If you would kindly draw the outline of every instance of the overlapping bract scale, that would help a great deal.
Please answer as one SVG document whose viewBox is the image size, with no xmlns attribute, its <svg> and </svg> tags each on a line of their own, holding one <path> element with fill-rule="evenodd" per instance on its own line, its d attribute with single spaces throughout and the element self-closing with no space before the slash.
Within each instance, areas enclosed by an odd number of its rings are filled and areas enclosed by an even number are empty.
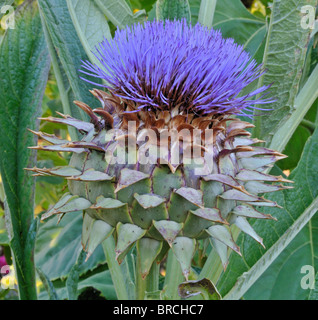
<svg viewBox="0 0 318 320">
<path fill-rule="evenodd" d="M 118 164 L 108 162 L 107 154 L 116 152 L 118 141 L 115 136 L 105 139 L 108 131 L 104 129 L 109 122 L 100 111 L 94 115 L 94 124 L 85 125 L 65 116 L 58 118 L 48 117 L 45 121 L 65 123 L 87 131 L 82 141 L 69 142 L 40 132 L 34 132 L 48 145 L 40 145 L 38 149 L 50 151 L 74 151 L 68 166 L 52 168 L 33 168 L 35 175 L 56 176 L 68 179 L 69 191 L 41 219 L 45 219 L 57 214 L 61 219 L 67 212 L 84 211 L 82 243 L 89 256 L 93 253 L 98 244 L 113 234 L 116 240 L 116 257 L 120 264 L 136 242 L 138 251 L 142 253 L 141 270 L 143 277 L 146 277 L 153 263 L 160 263 L 170 248 L 180 263 L 184 276 L 188 277 L 191 267 L 191 261 L 198 241 L 208 239 L 220 257 L 224 268 L 228 265 L 228 247 L 240 254 L 240 250 L 231 236 L 231 225 L 235 225 L 263 245 L 263 240 L 248 223 L 248 219 L 274 219 L 269 215 L 263 214 L 257 208 L 263 206 L 279 206 L 274 202 L 265 199 L 260 193 L 272 192 L 289 187 L 281 185 L 292 181 L 264 173 L 267 167 L 285 156 L 275 151 L 254 146 L 259 141 L 251 138 L 246 129 L 250 127 L 249 123 L 232 118 L 213 119 L 212 123 L 215 130 L 215 144 L 213 160 L 213 171 L 205 175 L 196 175 L 193 167 L 182 163 L 175 167 L 168 163 L 161 164 L 159 160 L 149 166 L 141 166 L 138 162 L 134 164 Z M 106 95 L 95 89 L 94 95 L 99 97 L 104 107 Z M 144 127 L 143 114 L 137 113 L 140 130 Z M 142 144 L 138 139 L 138 130 L 136 140 L 137 153 L 142 151 Z M 188 125 L 197 125 L 201 122 L 192 118 Z M 123 126 L 123 115 L 116 125 Z M 158 120 L 155 115 L 152 124 L 156 124 Z M 165 130 L 163 125 L 160 130 Z M 167 123 L 169 127 L 170 117 Z"/>
</svg>

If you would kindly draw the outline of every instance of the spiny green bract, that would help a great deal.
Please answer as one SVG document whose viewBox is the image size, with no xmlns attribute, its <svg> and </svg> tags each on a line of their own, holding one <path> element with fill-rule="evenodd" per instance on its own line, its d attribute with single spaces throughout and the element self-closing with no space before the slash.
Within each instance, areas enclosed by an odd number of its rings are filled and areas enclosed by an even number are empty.
<svg viewBox="0 0 318 320">
<path fill-rule="evenodd" d="M 102 91 L 94 90 L 93 94 L 101 100 L 103 109 L 94 110 L 96 114 L 83 103 L 76 102 L 92 119 L 91 124 L 64 115 L 60 118 L 48 117 L 46 121 L 61 123 L 73 126 L 85 134 L 83 140 L 71 142 L 40 132 L 34 133 L 51 144 L 35 147 L 40 150 L 73 152 L 69 166 L 48 169 L 44 168 L 32 168 L 39 175 L 49 175 L 65 177 L 68 181 L 69 191 L 47 212 L 43 215 L 42 220 L 56 214 L 62 218 L 66 212 L 84 211 L 82 243 L 89 256 L 102 241 L 113 234 L 116 240 L 116 256 L 119 264 L 136 242 L 138 251 L 147 257 L 141 260 L 142 276 L 147 276 L 153 262 L 159 263 L 171 247 L 180 263 L 184 276 L 188 277 L 197 241 L 201 239 L 210 239 L 213 246 L 218 253 L 225 269 L 228 259 L 228 247 L 240 254 L 239 248 L 233 240 L 229 227 L 233 223 L 261 244 L 262 240 L 253 230 L 246 218 L 272 219 L 272 217 L 256 210 L 253 206 L 277 206 L 277 204 L 257 195 L 286 188 L 275 183 L 290 181 L 263 173 L 266 168 L 285 156 L 270 149 L 254 146 L 259 140 L 250 138 L 250 134 L 245 129 L 251 127 L 249 123 L 227 117 L 213 119 L 214 150 L 212 171 L 206 175 L 197 175 L 193 164 L 180 163 L 176 165 L 169 162 L 157 161 L 146 165 L 138 162 L 142 149 L 148 142 L 138 136 L 146 124 L 142 119 L 145 111 L 141 111 L 137 114 L 124 113 L 111 115 L 104 106 L 116 102 L 124 108 L 128 107 Z M 138 120 L 139 128 L 135 140 L 137 151 L 135 164 L 121 164 L 111 161 L 120 146 L 120 139 L 113 133 L 108 135 L 116 126 L 126 133 L 125 124 L 128 118 Z M 193 118 L 182 118 L 178 115 L 165 117 L 165 126 L 156 129 L 161 132 L 166 127 L 197 126 L 208 120 L 205 116 L 200 122 Z M 147 125 L 152 128 L 157 123 L 160 112 L 153 115 L 153 123 Z M 111 129 L 109 117 L 113 119 Z M 158 152 L 158 160 L 162 160 Z"/>
</svg>

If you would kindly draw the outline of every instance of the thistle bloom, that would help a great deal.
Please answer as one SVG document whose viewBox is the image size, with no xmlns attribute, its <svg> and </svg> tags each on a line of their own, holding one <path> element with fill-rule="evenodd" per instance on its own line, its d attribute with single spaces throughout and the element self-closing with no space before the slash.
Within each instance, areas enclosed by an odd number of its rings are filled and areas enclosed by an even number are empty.
<svg viewBox="0 0 318 320">
<path fill-rule="evenodd" d="M 101 103 L 101 107 L 93 110 L 83 102 L 74 102 L 90 116 L 90 123 L 61 114 L 60 118 L 50 117 L 42 120 L 70 125 L 79 130 L 84 136 L 82 140 L 70 142 L 41 132 L 33 132 L 52 145 L 34 147 L 41 150 L 74 152 L 67 167 L 31 169 L 38 175 L 62 176 L 68 179 L 69 193 L 65 194 L 41 219 L 82 209 L 84 213 L 82 243 L 89 256 L 103 240 L 115 233 L 116 245 L 116 259 L 120 263 L 135 243 L 139 257 L 138 273 L 146 277 L 153 263 L 160 263 L 171 247 L 179 262 L 184 276 L 188 277 L 197 241 L 209 238 L 219 256 L 225 269 L 228 262 L 228 247 L 240 253 L 228 226 L 234 224 L 262 245 L 262 238 L 254 232 L 246 218 L 272 219 L 270 215 L 263 214 L 253 207 L 279 205 L 258 195 L 287 188 L 279 183 L 289 181 L 279 176 L 267 175 L 266 170 L 278 160 L 285 157 L 280 152 L 254 145 L 261 141 L 252 138 L 246 129 L 254 126 L 250 123 L 242 121 L 232 115 L 249 115 L 255 106 L 268 103 L 271 99 L 263 99 L 268 87 L 264 86 L 244 95 L 241 92 L 264 72 L 243 48 L 230 39 L 223 39 L 220 32 L 208 29 L 198 24 L 193 27 L 187 25 L 186 21 L 148 22 L 117 31 L 113 40 L 105 40 L 95 49 L 99 65 L 83 62 L 83 73 L 87 76 L 93 76 L 104 80 L 107 91 L 94 89 L 92 93 Z M 208 174 L 197 174 L 193 162 L 182 161 L 176 164 L 171 161 L 172 152 L 183 154 L 177 143 L 168 147 L 168 156 L 162 158 L 161 152 L 152 152 L 152 162 L 144 164 L 140 161 L 146 153 L 162 147 L 161 142 L 143 139 L 144 128 L 153 130 L 157 135 L 172 129 L 179 135 L 185 128 L 190 131 L 212 129 L 213 134 L 210 138 L 204 134 L 202 138 L 211 148 L 199 146 L 190 134 L 191 151 L 199 148 L 203 161 L 202 167 L 211 169 Z M 134 163 L 115 163 L 111 161 L 121 149 L 126 159 L 131 156 L 122 142 L 129 136 L 128 121 L 136 122 Z M 112 134 L 119 128 L 124 134 L 118 138 Z M 177 139 L 181 146 L 186 140 L 180 135 Z"/>
<path fill-rule="evenodd" d="M 95 66 L 89 62 L 84 62 L 82 73 L 106 80 L 108 84 L 104 86 L 116 96 L 126 100 L 135 102 L 137 111 L 143 108 L 150 109 L 170 110 L 178 105 L 182 106 L 180 110 L 201 115 L 213 113 L 245 114 L 243 110 L 250 112 L 257 105 L 271 102 L 271 99 L 262 99 L 269 86 L 264 86 L 250 93 L 240 96 L 241 91 L 247 86 L 263 74 L 262 66 L 259 66 L 241 46 L 236 44 L 233 39 L 224 39 L 219 31 L 211 30 L 199 24 L 193 27 L 188 25 L 186 21 L 147 22 L 143 25 L 139 24 L 117 31 L 113 40 L 105 40 L 96 47 L 96 57 L 101 64 Z M 263 93 L 261 97 L 254 100 L 250 98 Z"/>
</svg>

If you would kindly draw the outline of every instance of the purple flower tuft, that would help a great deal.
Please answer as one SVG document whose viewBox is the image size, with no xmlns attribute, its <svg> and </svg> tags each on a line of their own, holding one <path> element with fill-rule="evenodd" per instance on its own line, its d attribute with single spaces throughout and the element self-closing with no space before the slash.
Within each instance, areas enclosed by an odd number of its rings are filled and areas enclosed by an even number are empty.
<svg viewBox="0 0 318 320">
<path fill-rule="evenodd" d="M 147 22 L 143 25 L 139 24 L 117 31 L 113 40 L 105 40 L 97 46 L 95 56 L 100 61 L 99 65 L 88 62 L 83 62 L 81 73 L 106 80 L 107 84 L 103 86 L 120 98 L 135 102 L 137 110 L 142 108 L 153 109 L 170 110 L 179 105 L 179 110 L 198 114 L 217 113 L 238 114 L 245 115 L 255 109 L 255 105 L 267 104 L 273 101 L 264 97 L 269 86 L 264 86 L 254 91 L 244 95 L 240 95 L 243 89 L 263 74 L 264 70 L 250 56 L 241 45 L 236 44 L 233 39 L 224 39 L 219 31 L 209 29 L 199 24 L 190 27 L 184 19 L 183 21 Z M 251 99 L 256 95 L 261 97 L 255 100 Z"/>
</svg>

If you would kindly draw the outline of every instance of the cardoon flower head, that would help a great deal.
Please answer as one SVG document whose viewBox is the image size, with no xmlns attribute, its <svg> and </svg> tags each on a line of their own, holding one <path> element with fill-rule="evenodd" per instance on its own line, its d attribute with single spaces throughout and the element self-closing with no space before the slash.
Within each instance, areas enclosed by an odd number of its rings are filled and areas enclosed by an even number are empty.
<svg viewBox="0 0 318 320">
<path fill-rule="evenodd" d="M 116 242 L 116 259 L 120 263 L 136 242 L 139 265 L 137 270 L 145 279 L 153 263 L 160 263 L 171 247 L 181 266 L 184 276 L 188 277 L 197 241 L 209 238 L 226 268 L 229 248 L 239 253 L 239 249 L 232 237 L 229 225 L 233 224 L 262 244 L 262 238 L 254 232 L 246 218 L 272 219 L 270 215 L 259 212 L 255 207 L 278 205 L 260 195 L 286 188 L 278 183 L 291 181 L 265 173 L 267 168 L 284 156 L 278 152 L 255 145 L 261 141 L 252 138 L 246 129 L 254 126 L 237 118 L 233 115 L 249 113 L 257 105 L 271 102 L 263 97 L 268 87 L 264 86 L 243 96 L 241 91 L 263 74 L 262 68 L 238 45 L 231 39 L 223 39 L 219 31 L 210 30 L 198 24 L 193 27 L 182 21 L 167 21 L 163 22 L 148 22 L 117 31 L 113 40 L 105 40 L 95 49 L 99 65 L 84 61 L 82 73 L 104 79 L 106 91 L 94 89 L 92 93 L 101 103 L 101 107 L 93 110 L 83 102 L 75 101 L 76 105 L 87 113 L 90 118 L 90 123 L 61 114 L 60 118 L 49 117 L 44 120 L 70 125 L 78 129 L 84 136 L 82 140 L 70 142 L 41 132 L 34 133 L 51 144 L 35 147 L 40 150 L 73 152 L 68 167 L 46 168 L 33 168 L 37 175 L 63 176 L 68 179 L 69 193 L 65 194 L 41 219 L 82 209 L 84 213 L 82 243 L 89 256 L 102 241 L 114 233 Z M 175 140 L 166 144 L 156 138 L 167 132 L 176 132 Z M 123 154 L 123 160 L 134 158 L 134 162 L 115 162 L 119 154 Z M 129 132 L 129 122 L 135 123 L 137 129 L 134 133 Z M 194 133 L 197 129 L 204 144 L 197 142 Z M 201 170 L 198 175 L 196 157 L 199 153 Z M 181 155 L 181 162 L 173 162 L 173 154 Z M 133 153 L 129 149 L 132 144 L 135 148 Z M 125 142 L 133 137 L 129 144 Z"/>
<path fill-rule="evenodd" d="M 180 106 L 180 111 L 197 115 L 210 114 L 242 114 L 243 110 L 250 111 L 257 105 L 271 102 L 263 97 L 253 100 L 251 98 L 265 91 L 269 86 L 264 86 L 250 93 L 240 96 L 241 91 L 252 82 L 262 75 L 263 71 L 243 48 L 235 43 L 233 39 L 224 39 L 219 31 L 211 30 L 199 24 L 192 27 L 184 21 L 147 22 L 117 31 L 113 40 L 105 40 L 96 47 L 96 57 L 99 61 L 100 65 L 94 65 L 89 62 L 84 63 L 82 73 L 106 80 L 107 84 L 105 87 L 116 96 L 128 101 L 134 101 L 136 110 L 145 109 L 172 110 L 175 106 Z"/>
</svg>

